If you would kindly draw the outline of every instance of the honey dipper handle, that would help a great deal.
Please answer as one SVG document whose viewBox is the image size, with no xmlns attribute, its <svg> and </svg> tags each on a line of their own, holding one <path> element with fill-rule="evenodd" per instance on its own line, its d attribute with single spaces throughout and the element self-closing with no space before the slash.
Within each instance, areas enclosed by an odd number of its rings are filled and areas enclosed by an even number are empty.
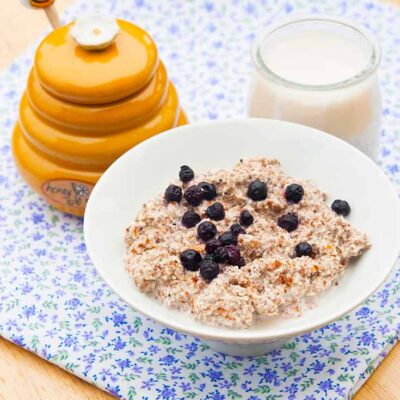
<svg viewBox="0 0 400 400">
<path fill-rule="evenodd" d="M 45 11 L 48 19 L 54 30 L 58 28 L 62 25 L 58 14 L 55 8 L 54 4 L 51 5 L 45 8 Z"/>
<path fill-rule="evenodd" d="M 55 0 L 29 0 L 31 6 L 37 8 L 43 8 L 50 23 L 54 29 L 59 28 L 62 24 L 54 5 Z"/>
</svg>

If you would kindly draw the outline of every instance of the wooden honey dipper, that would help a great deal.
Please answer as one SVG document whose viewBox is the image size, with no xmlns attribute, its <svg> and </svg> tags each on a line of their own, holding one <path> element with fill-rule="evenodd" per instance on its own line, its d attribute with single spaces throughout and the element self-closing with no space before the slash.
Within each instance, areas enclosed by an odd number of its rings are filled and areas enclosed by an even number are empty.
<svg viewBox="0 0 400 400">
<path fill-rule="evenodd" d="M 54 5 L 55 0 L 29 0 L 29 2 L 25 1 L 23 1 L 23 3 L 35 8 L 40 8 L 44 10 L 49 21 L 53 28 L 54 29 L 58 28 L 62 26 L 62 24 L 56 9 Z"/>
</svg>

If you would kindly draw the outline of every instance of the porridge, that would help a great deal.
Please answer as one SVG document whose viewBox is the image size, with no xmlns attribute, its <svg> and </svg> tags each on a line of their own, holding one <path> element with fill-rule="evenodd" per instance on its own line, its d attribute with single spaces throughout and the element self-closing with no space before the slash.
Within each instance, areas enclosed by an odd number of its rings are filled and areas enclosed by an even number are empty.
<svg viewBox="0 0 400 400">
<path fill-rule="evenodd" d="M 328 196 L 310 181 L 291 178 L 285 174 L 277 160 L 261 158 L 253 158 L 240 161 L 232 170 L 220 170 L 195 175 L 190 167 L 184 165 L 179 172 L 179 181 L 171 185 L 153 200 L 144 204 L 132 224 L 127 228 L 125 238 L 126 248 L 125 267 L 138 289 L 162 301 L 166 306 L 189 312 L 198 320 L 206 324 L 235 328 L 248 328 L 258 319 L 285 314 L 290 309 L 298 310 L 302 300 L 317 295 L 337 282 L 353 257 L 357 257 L 370 246 L 367 236 L 353 227 L 344 219 L 350 212 L 350 205 L 344 200 L 335 200 L 330 206 L 326 202 Z"/>
</svg>

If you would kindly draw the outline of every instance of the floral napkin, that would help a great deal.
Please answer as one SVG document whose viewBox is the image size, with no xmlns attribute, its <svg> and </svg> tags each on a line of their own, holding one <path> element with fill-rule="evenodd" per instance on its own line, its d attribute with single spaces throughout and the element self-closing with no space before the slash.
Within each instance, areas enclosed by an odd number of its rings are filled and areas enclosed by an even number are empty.
<svg viewBox="0 0 400 400">
<path fill-rule="evenodd" d="M 15 169 L 10 150 L 10 135 L 17 116 L 18 103 L 26 81 L 34 52 L 30 49 L 14 62 L 0 78 L 0 335 L 123 399 L 197 399 L 230 400 L 301 399 L 308 400 L 349 398 L 358 389 L 397 341 L 400 328 L 400 264 L 381 289 L 356 310 L 335 323 L 291 340 L 275 351 L 263 357 L 245 358 L 225 356 L 214 352 L 199 340 L 163 327 L 135 312 L 114 294 L 97 274 L 87 255 L 82 233 L 82 220 L 53 210 L 26 186 Z M 309 13 L 321 13 L 350 17 L 363 24 L 378 36 L 384 50 L 380 74 L 384 100 L 380 165 L 400 191 L 400 10 L 382 3 L 354 0 L 293 0 L 283 1 L 261 0 L 198 0 L 119 0 L 85 1 L 78 1 L 64 15 L 65 22 L 94 10 L 133 21 L 148 30 L 155 39 L 191 121 L 244 116 L 246 87 L 251 67 L 249 51 L 257 29 L 286 16 Z"/>
</svg>

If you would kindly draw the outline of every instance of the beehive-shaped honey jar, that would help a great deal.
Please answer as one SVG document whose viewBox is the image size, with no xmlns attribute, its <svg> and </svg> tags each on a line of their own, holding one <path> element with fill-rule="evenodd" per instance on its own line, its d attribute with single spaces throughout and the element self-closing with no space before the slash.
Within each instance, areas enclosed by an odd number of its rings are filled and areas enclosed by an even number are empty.
<svg viewBox="0 0 400 400">
<path fill-rule="evenodd" d="M 161 132 L 186 123 L 186 118 L 180 107 L 175 88 L 169 80 L 163 63 L 159 60 L 156 46 L 151 37 L 139 27 L 126 21 L 98 17 L 75 22 L 55 30 L 48 35 L 38 47 L 25 92 L 20 103 L 19 118 L 13 133 L 12 143 L 14 158 L 21 174 L 31 187 L 55 207 L 65 212 L 77 215 L 83 215 L 88 198 L 94 185 L 108 166 L 124 152 L 146 139 Z"/>
</svg>

